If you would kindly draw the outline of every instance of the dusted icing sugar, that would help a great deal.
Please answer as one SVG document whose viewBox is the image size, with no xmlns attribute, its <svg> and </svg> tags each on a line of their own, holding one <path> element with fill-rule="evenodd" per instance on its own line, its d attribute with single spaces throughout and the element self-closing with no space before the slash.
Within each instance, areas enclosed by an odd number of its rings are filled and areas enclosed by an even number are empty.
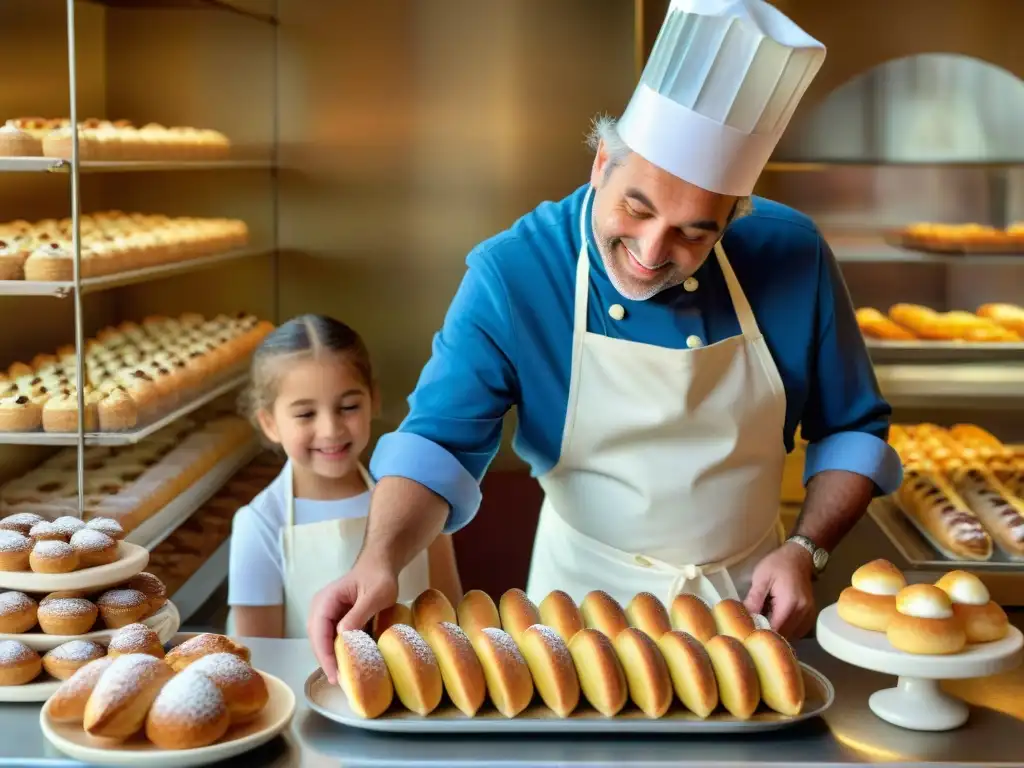
<svg viewBox="0 0 1024 768">
<path fill-rule="evenodd" d="M 161 690 L 154 701 L 149 716 L 189 722 L 207 722 L 215 720 L 226 715 L 227 709 L 222 694 L 212 680 L 202 673 L 194 672 L 191 667 L 172 678 Z"/>
<path fill-rule="evenodd" d="M 70 539 L 70 544 L 73 548 L 88 552 L 93 552 L 105 550 L 115 545 L 115 541 L 111 537 L 104 533 L 97 530 L 87 528 L 83 528 L 75 532 Z"/>
<path fill-rule="evenodd" d="M 65 557 L 72 554 L 74 550 L 69 543 L 59 540 L 44 540 L 36 542 L 33 549 L 33 553 L 38 556 L 46 558 L 58 558 Z"/>
<path fill-rule="evenodd" d="M 15 531 L 0 529 L 0 552 L 17 552 L 24 551 L 31 548 L 32 544 L 31 539 Z"/>
<path fill-rule="evenodd" d="M 94 642 L 81 640 L 72 640 L 56 647 L 46 654 L 52 658 L 69 661 L 86 661 L 104 656 L 106 652 L 102 646 Z"/>
<path fill-rule="evenodd" d="M 145 648 L 154 641 L 159 642 L 159 637 L 154 630 L 145 624 L 133 623 L 119 629 L 111 639 L 108 648 L 122 652 Z"/>
<path fill-rule="evenodd" d="M 118 536 L 124 533 L 123 527 L 117 521 L 110 518 L 101 518 L 92 518 L 86 525 L 87 528 L 101 532 L 111 536 Z"/>
<path fill-rule="evenodd" d="M 16 526 L 31 526 L 43 521 L 43 518 L 36 514 L 32 513 L 16 513 L 3 518 L 0 522 Z"/>
<path fill-rule="evenodd" d="M 429 646 L 416 630 L 409 626 L 404 624 L 396 624 L 391 626 L 388 631 L 397 635 L 413 652 L 417 658 L 419 660 L 426 664 L 436 665 L 436 659 L 432 651 Z"/>
<path fill-rule="evenodd" d="M 521 661 L 526 662 L 519 649 L 511 635 L 503 630 L 491 627 L 487 627 L 480 630 L 492 643 L 495 647 Z"/>
<path fill-rule="evenodd" d="M 39 616 L 50 617 L 75 617 L 88 615 L 96 610 L 94 605 L 89 601 L 83 598 L 56 598 L 47 600 L 40 605 L 38 610 Z"/>
<path fill-rule="evenodd" d="M 163 662 L 151 656 L 143 654 L 130 654 L 116 657 L 100 678 L 90 698 L 106 706 L 112 702 L 121 701 L 136 694 L 150 681 L 167 668 Z"/>
<path fill-rule="evenodd" d="M 229 653 L 217 653 L 205 656 L 197 660 L 187 668 L 189 672 L 201 672 L 219 686 L 244 683 L 256 674 L 251 666 L 234 655 Z M 376 650 L 375 643 L 366 636 L 369 640 L 370 645 Z M 379 652 L 376 657 L 380 659 Z"/>
<path fill-rule="evenodd" d="M 143 593 L 134 589 L 116 589 L 105 592 L 98 598 L 97 603 L 99 606 L 107 608 L 129 608 L 141 606 L 146 603 L 147 599 Z"/>
<path fill-rule="evenodd" d="M 67 516 L 62 516 L 53 521 L 54 526 L 59 530 L 69 536 L 75 532 L 85 527 L 85 523 L 78 518 Z"/>
<path fill-rule="evenodd" d="M 538 634 L 544 639 L 545 643 L 560 662 L 567 663 L 571 663 L 571 657 L 565 643 L 557 632 L 550 627 L 540 624 L 533 624 L 527 631 Z"/>
<path fill-rule="evenodd" d="M 355 659 L 357 668 L 377 673 L 385 671 L 385 663 L 379 649 L 370 635 L 360 630 L 345 630 L 340 634 L 348 653 Z M 203 661 L 213 657 L 209 656 L 199 660 Z"/>
<path fill-rule="evenodd" d="M 14 591 L 0 593 L 0 616 L 5 616 L 35 607 L 36 602 L 23 593 Z"/>
<path fill-rule="evenodd" d="M 33 650 L 23 643 L 13 640 L 0 641 L 0 665 L 14 664 L 28 660 L 38 655 Z"/>
</svg>

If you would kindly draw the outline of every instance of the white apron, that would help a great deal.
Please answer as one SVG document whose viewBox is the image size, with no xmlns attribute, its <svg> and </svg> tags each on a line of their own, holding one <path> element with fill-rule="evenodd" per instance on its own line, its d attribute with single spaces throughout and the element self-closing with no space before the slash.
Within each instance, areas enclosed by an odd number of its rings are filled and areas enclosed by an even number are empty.
<svg viewBox="0 0 1024 768">
<path fill-rule="evenodd" d="M 351 569 L 363 545 L 368 517 L 343 518 L 295 526 L 295 508 L 292 471 L 286 474 L 286 518 L 281 537 L 284 573 L 285 638 L 303 638 L 307 636 L 307 621 L 309 608 L 316 593 L 330 582 L 341 577 Z M 399 575 L 399 600 L 410 602 L 429 586 L 428 552 L 424 550 Z M 359 470 L 369 490 L 374 488 L 373 479 L 363 466 L 359 465 Z"/>
<path fill-rule="evenodd" d="M 669 349 L 588 333 L 589 266 L 585 221 L 590 191 L 580 221 L 582 243 L 577 264 L 571 381 L 559 463 L 539 479 L 546 496 L 540 515 L 527 592 L 535 603 L 557 588 L 567 592 L 579 603 L 589 590 L 603 589 L 624 605 L 639 591 L 650 591 L 668 603 L 680 592 L 697 594 L 712 604 L 723 598 L 746 596 L 755 564 L 781 542 L 780 492 L 785 450 L 782 438 L 786 407 L 783 382 L 720 242 L 714 248 L 742 333 L 709 346 L 683 350 Z"/>
</svg>

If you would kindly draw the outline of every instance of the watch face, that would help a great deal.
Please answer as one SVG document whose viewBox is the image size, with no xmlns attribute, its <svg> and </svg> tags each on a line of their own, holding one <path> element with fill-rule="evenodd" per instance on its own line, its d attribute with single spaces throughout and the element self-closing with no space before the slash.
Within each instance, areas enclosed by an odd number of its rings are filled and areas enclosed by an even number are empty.
<svg viewBox="0 0 1024 768">
<path fill-rule="evenodd" d="M 816 569 L 820 571 L 824 568 L 828 560 L 828 554 L 825 550 L 818 548 L 813 554 L 813 564 Z"/>
</svg>

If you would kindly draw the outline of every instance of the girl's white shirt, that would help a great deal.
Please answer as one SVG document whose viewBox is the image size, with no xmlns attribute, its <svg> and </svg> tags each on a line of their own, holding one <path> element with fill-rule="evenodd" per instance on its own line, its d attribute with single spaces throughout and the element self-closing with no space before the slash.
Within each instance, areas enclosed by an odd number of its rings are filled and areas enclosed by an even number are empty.
<svg viewBox="0 0 1024 768">
<path fill-rule="evenodd" d="M 284 560 L 281 544 L 281 532 L 287 521 L 287 494 L 289 465 L 259 494 L 247 505 L 240 509 L 233 520 L 230 553 L 228 604 L 232 606 L 271 606 L 284 604 Z M 364 518 L 368 516 L 371 494 L 369 490 L 355 496 L 337 500 L 315 500 L 295 498 L 295 526 L 349 518 Z"/>
</svg>

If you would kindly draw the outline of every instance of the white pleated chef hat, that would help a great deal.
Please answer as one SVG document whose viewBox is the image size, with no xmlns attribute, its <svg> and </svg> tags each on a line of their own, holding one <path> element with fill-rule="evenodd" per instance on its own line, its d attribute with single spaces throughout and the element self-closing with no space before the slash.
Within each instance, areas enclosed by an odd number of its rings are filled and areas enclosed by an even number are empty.
<svg viewBox="0 0 1024 768">
<path fill-rule="evenodd" d="M 618 125 L 620 138 L 634 151 L 658 167 L 690 183 L 713 192 L 738 196 L 749 195 L 802 97 L 824 61 L 826 49 L 765 0 L 673 0 L 638 85 Z"/>
</svg>

